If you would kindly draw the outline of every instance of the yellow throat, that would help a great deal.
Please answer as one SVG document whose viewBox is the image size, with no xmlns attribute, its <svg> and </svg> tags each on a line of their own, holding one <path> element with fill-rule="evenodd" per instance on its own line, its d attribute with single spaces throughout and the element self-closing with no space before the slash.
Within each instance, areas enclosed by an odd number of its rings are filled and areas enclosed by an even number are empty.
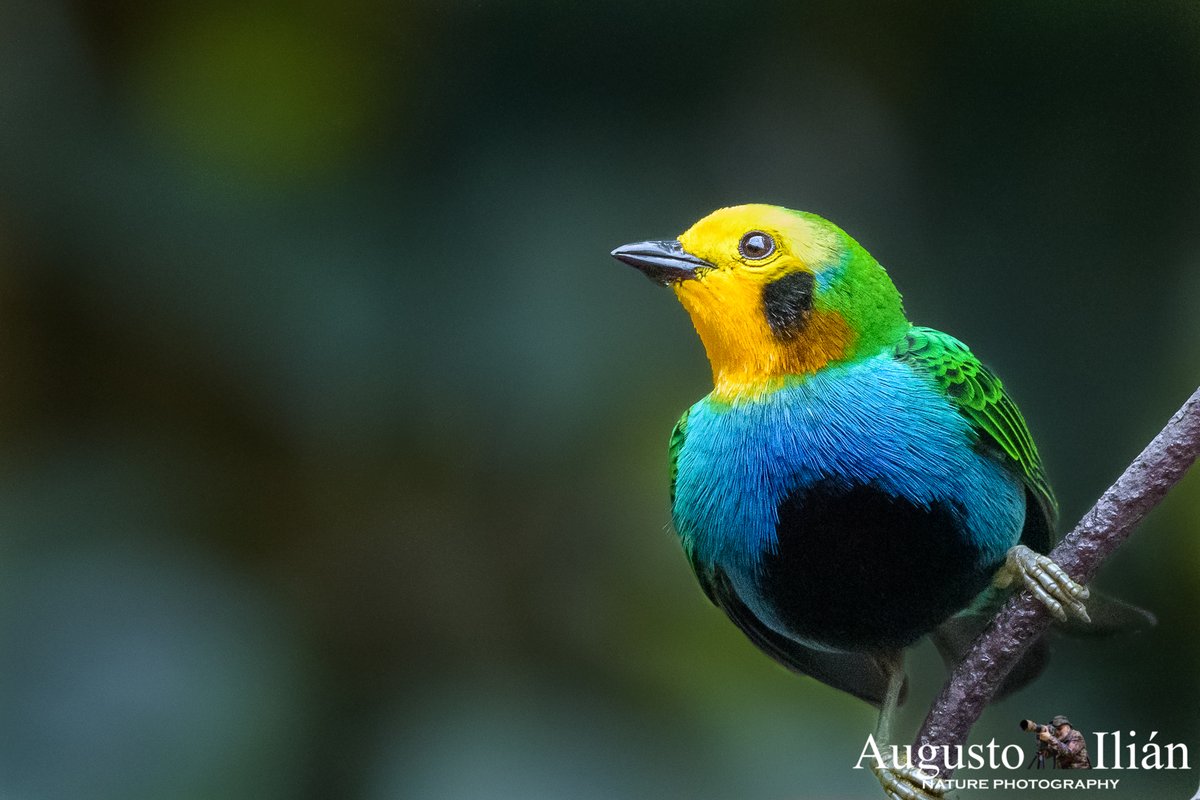
<svg viewBox="0 0 1200 800">
<path fill-rule="evenodd" d="M 857 337 L 842 314 L 818 301 L 809 315 L 802 336 L 782 338 L 772 329 L 764 312 L 763 287 L 788 273 L 805 270 L 816 273 L 838 257 L 842 245 L 835 231 L 784 209 L 761 204 L 719 210 L 703 219 L 678 238 L 686 251 L 715 265 L 699 279 L 674 283 L 675 294 L 688 312 L 706 350 L 712 368 L 715 397 L 725 400 L 757 395 L 778 387 L 787 376 L 809 375 L 832 362 L 843 360 L 852 352 Z M 777 247 L 771 257 L 760 261 L 744 258 L 735 245 L 748 230 L 760 230 L 772 236 Z"/>
</svg>

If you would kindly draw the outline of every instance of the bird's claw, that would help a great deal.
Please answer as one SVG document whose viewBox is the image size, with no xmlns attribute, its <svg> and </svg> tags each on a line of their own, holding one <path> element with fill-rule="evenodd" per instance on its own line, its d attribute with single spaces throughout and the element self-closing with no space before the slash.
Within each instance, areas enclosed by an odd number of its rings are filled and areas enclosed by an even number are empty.
<svg viewBox="0 0 1200 800">
<path fill-rule="evenodd" d="M 888 764 L 887 766 L 874 766 L 872 770 L 889 800 L 942 800 L 945 791 L 931 774 L 923 772 L 913 765 Z"/>
<path fill-rule="evenodd" d="M 1083 602 L 1091 595 L 1087 587 L 1076 582 L 1057 564 L 1047 556 L 1037 553 L 1024 545 L 1017 545 L 1009 550 L 1004 564 L 996 574 L 995 586 L 1006 587 L 1019 577 L 1026 588 L 1060 621 L 1067 621 L 1069 612 L 1086 623 L 1091 622 Z"/>
</svg>

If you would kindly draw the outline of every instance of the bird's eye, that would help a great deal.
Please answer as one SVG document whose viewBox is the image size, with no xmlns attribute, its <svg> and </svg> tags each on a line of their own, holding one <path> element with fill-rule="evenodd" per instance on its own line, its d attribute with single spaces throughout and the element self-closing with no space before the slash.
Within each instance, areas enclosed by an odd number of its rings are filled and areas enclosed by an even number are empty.
<svg viewBox="0 0 1200 800">
<path fill-rule="evenodd" d="M 768 257 L 775 251 L 775 242 L 770 235 L 760 231 L 750 231 L 742 236 L 738 246 L 740 254 L 747 259 L 758 260 Z"/>
</svg>

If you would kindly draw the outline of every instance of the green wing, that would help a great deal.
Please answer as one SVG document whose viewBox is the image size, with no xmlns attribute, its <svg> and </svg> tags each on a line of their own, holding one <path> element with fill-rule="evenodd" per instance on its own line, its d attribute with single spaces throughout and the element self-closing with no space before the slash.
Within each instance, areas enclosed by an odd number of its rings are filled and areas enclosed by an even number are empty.
<svg viewBox="0 0 1200 800">
<path fill-rule="evenodd" d="M 690 407 L 682 415 L 674 427 L 671 434 L 668 447 L 670 466 L 670 499 L 673 510 L 675 498 L 675 488 L 678 471 L 678 461 L 686 436 L 686 428 L 690 411 Z"/>
<path fill-rule="evenodd" d="M 998 452 L 997 457 L 1021 479 L 1027 490 L 1028 504 L 1041 512 L 1041 520 L 1030 519 L 1029 509 L 1023 541 L 1042 553 L 1048 550 L 1057 519 L 1057 503 L 1047 482 L 1037 450 L 1020 411 L 1004 390 L 1001 381 L 977 359 L 963 343 L 949 335 L 929 328 L 912 327 L 895 349 L 896 357 L 928 374 L 951 402 L 973 424 L 983 444 Z"/>
</svg>

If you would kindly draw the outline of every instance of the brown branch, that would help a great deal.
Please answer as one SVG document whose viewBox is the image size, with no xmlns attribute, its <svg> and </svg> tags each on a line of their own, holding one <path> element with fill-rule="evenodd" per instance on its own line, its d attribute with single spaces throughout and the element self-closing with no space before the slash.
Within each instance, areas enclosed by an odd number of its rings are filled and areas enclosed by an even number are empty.
<svg viewBox="0 0 1200 800">
<path fill-rule="evenodd" d="M 1200 389 L 1196 390 L 1154 439 L 1049 555 L 1079 583 L 1088 583 L 1105 560 L 1125 541 L 1146 515 L 1182 477 L 1200 453 Z M 937 746 L 937 755 L 925 761 L 940 765 L 939 776 L 948 779 L 952 773 L 945 765 L 943 745 L 953 749 L 966 743 L 967 736 L 1009 671 L 1052 621 L 1047 610 L 1026 591 L 1022 591 L 1008 601 L 955 669 L 931 709 L 916 737 L 914 755 L 923 746 Z"/>
</svg>

